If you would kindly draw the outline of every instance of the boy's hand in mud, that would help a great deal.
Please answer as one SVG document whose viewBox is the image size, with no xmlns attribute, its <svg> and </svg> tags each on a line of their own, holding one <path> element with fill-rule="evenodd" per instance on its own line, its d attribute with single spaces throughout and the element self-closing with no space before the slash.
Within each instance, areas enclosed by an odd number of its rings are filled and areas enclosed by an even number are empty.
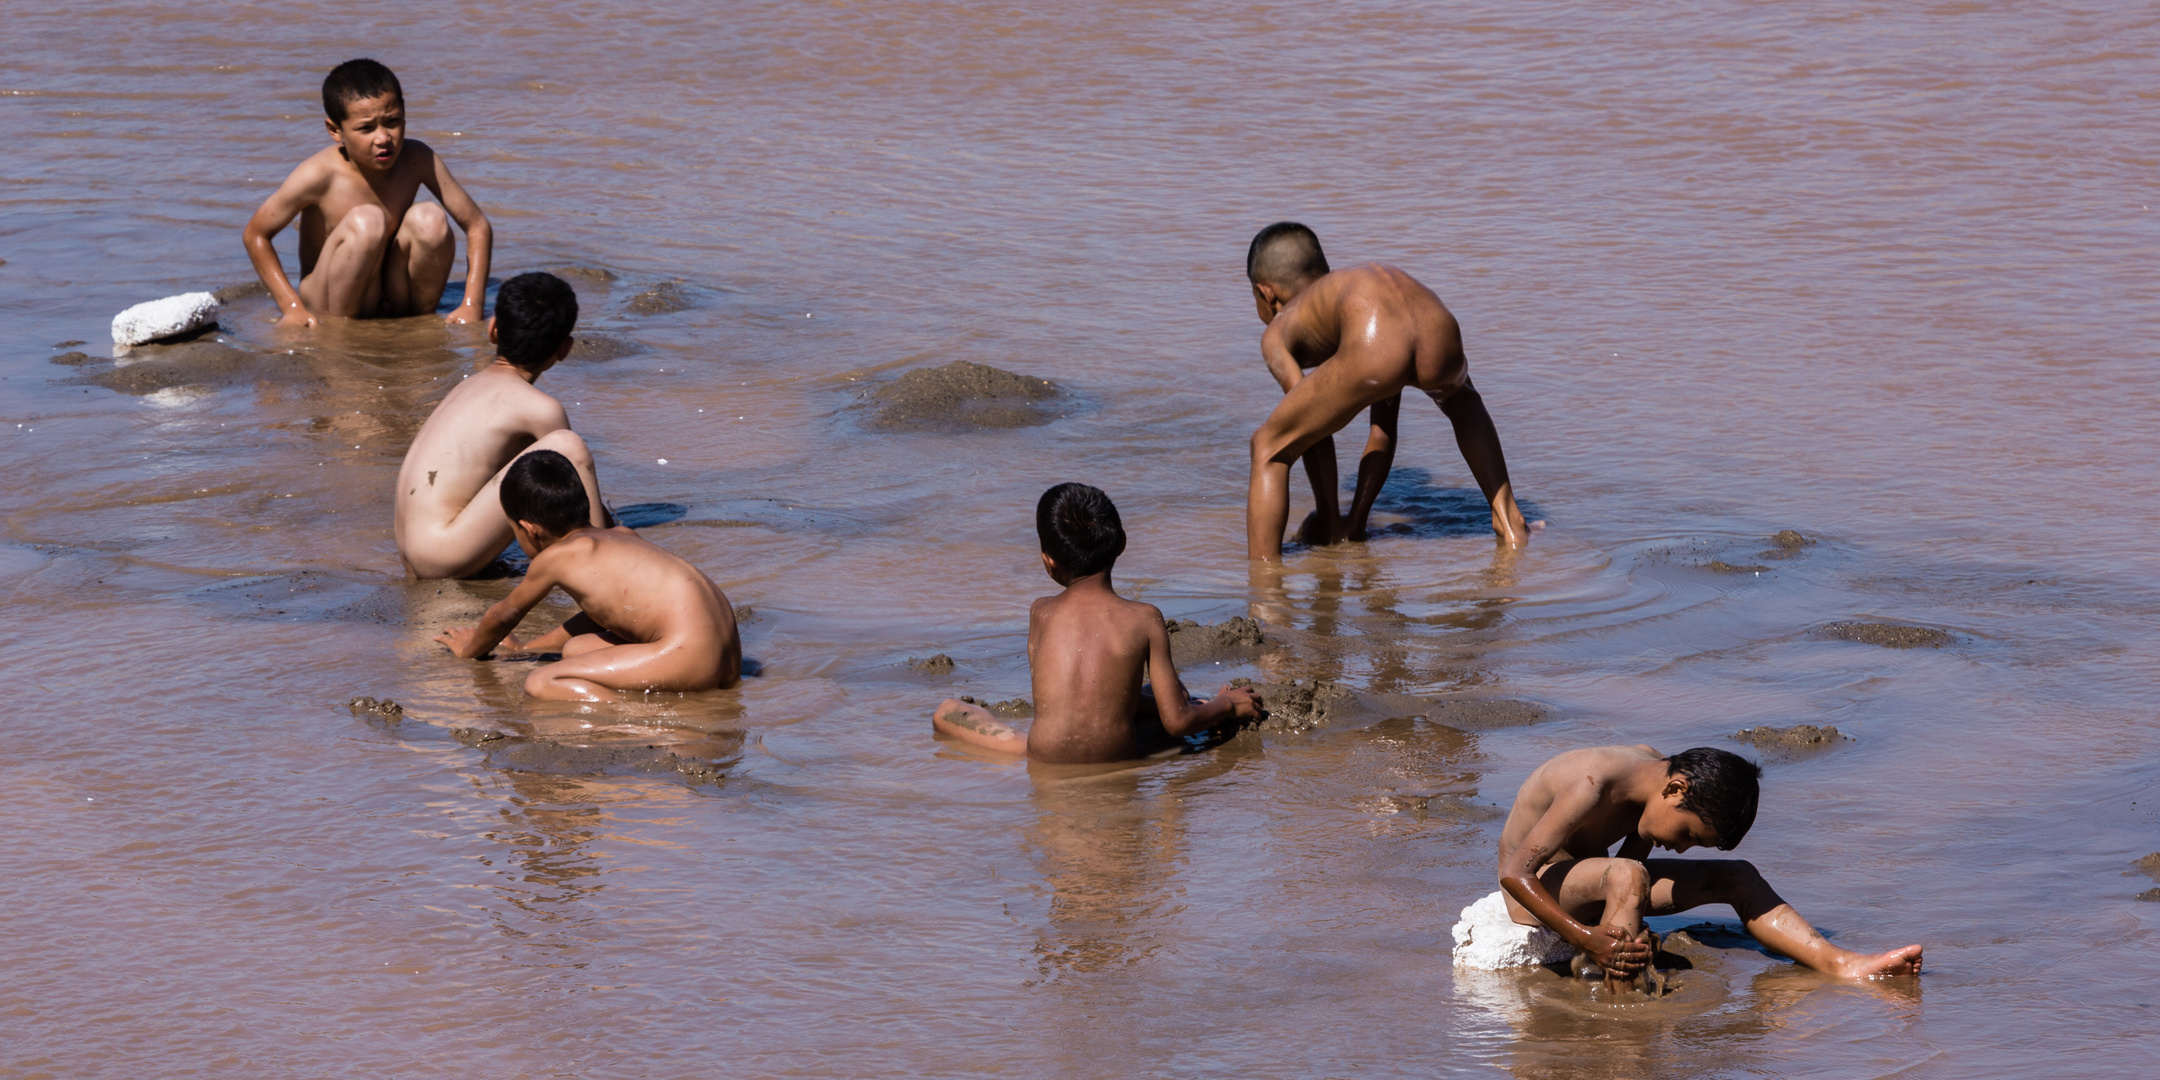
<svg viewBox="0 0 2160 1080">
<path fill-rule="evenodd" d="M 465 325 L 484 321 L 481 312 L 480 306 L 475 302 L 468 300 L 455 308 L 444 317 L 445 325 Z"/>
<path fill-rule="evenodd" d="M 434 640 L 445 645 L 459 658 L 470 659 L 478 659 L 480 655 L 469 651 L 477 634 L 477 629 L 469 627 L 452 627 L 437 636 Z M 514 648 L 514 639 L 505 638 L 502 644 Z"/>
<path fill-rule="evenodd" d="M 1248 689 L 1233 686 L 1225 684 L 1219 692 L 1216 699 L 1229 702 L 1232 708 L 1234 718 L 1248 720 L 1256 718 L 1259 714 L 1258 702 L 1254 694 Z"/>
<path fill-rule="evenodd" d="M 277 325 L 298 328 L 315 328 L 318 324 L 317 318 L 302 305 L 295 303 L 286 309 L 281 318 L 277 321 Z"/>
<path fill-rule="evenodd" d="M 1651 962 L 1652 954 L 1649 944 L 1624 928 L 1602 925 L 1593 928 L 1592 941 L 1583 949 L 1599 967 L 1615 976 L 1624 977 L 1631 976 L 1639 972 Z"/>
</svg>

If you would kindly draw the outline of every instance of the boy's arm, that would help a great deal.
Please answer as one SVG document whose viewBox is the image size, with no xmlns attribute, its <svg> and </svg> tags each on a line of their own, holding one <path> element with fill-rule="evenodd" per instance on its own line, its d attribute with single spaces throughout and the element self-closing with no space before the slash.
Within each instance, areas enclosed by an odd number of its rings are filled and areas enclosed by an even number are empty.
<svg viewBox="0 0 2160 1080">
<path fill-rule="evenodd" d="M 1527 529 L 1513 496 L 1500 441 L 1494 424 L 1480 396 L 1466 375 L 1459 389 L 1436 402 L 1454 427 L 1459 449 L 1493 511 L 1493 528 L 1500 538 L 1512 546 L 1527 541 Z"/>
<path fill-rule="evenodd" d="M 557 583 L 544 551 L 541 556 L 534 559 L 524 580 L 503 600 L 490 607 L 483 615 L 478 626 L 471 628 L 450 628 L 434 639 L 450 648 L 454 655 L 464 659 L 474 659 L 486 655 L 511 632 L 524 617 Z"/>
<path fill-rule="evenodd" d="M 441 155 L 431 152 L 434 167 L 425 184 L 466 234 L 468 270 L 463 302 L 444 318 L 447 324 L 484 322 L 486 288 L 492 253 L 492 232 L 490 222 L 477 203 L 454 178 Z"/>
<path fill-rule="evenodd" d="M 1154 690 L 1158 716 L 1166 733 L 1173 737 L 1180 737 L 1207 730 L 1233 718 L 1250 718 L 1257 715 L 1257 707 L 1249 690 L 1226 688 L 1214 698 L 1196 705 L 1190 701 L 1178 676 L 1171 656 L 1167 630 L 1159 611 L 1149 606 L 1148 634 L 1149 638 L 1148 675 Z"/>
<path fill-rule="evenodd" d="M 307 162 L 296 168 L 254 214 L 243 228 L 243 243 L 253 268 L 277 304 L 281 314 L 280 322 L 312 327 L 317 320 L 305 308 L 297 291 L 287 278 L 272 239 L 303 210 L 319 201 L 323 186 L 322 172 Z"/>
<path fill-rule="evenodd" d="M 1568 915 L 1537 874 L 1554 856 L 1562 853 L 1568 836 L 1593 812 L 1602 794 L 1596 782 L 1586 777 L 1557 792 L 1543 815 L 1500 865 L 1500 885 L 1538 920 L 1572 945 L 1586 952 L 1602 967 L 1625 975 L 1649 962 L 1648 947 L 1631 939 L 1621 927 L 1588 927 Z"/>
</svg>

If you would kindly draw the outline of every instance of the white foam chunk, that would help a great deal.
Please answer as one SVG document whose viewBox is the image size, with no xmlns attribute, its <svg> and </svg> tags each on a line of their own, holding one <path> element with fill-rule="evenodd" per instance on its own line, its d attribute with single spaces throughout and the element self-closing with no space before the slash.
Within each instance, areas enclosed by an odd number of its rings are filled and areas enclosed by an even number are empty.
<svg viewBox="0 0 2160 1080">
<path fill-rule="evenodd" d="M 210 292 L 194 292 L 176 295 L 135 305 L 116 315 L 112 324 L 112 338 L 116 345 L 131 346 L 204 328 L 215 323 L 220 304 Z"/>
<path fill-rule="evenodd" d="M 1455 966 L 1491 970 L 1542 965 L 1567 960 L 1577 951 L 1556 933 L 1544 927 L 1518 924 L 1511 919 L 1502 893 L 1496 890 L 1464 909 L 1453 931 L 1455 943 L 1453 962 Z"/>
</svg>

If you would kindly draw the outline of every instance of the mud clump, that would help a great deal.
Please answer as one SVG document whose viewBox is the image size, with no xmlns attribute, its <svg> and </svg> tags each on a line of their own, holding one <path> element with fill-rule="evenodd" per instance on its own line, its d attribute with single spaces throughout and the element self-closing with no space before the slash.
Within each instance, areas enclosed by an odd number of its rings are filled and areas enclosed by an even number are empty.
<svg viewBox="0 0 2160 1080">
<path fill-rule="evenodd" d="M 1832 639 L 1867 644 L 1893 649 L 1940 648 L 1954 643 L 1954 637 L 1946 631 L 1931 627 L 1887 623 L 1848 621 L 1828 623 L 1818 628 L 1817 635 Z"/>
<path fill-rule="evenodd" d="M 554 268 L 550 271 L 558 276 L 580 278 L 601 282 L 612 282 L 617 280 L 617 274 L 605 268 L 585 266 L 565 266 Z"/>
<path fill-rule="evenodd" d="M 1731 736 L 1737 741 L 1753 745 L 1766 752 L 1786 756 L 1798 756 L 1816 753 L 1852 739 L 1834 727 L 1803 724 L 1785 728 L 1760 726 L 1744 729 Z"/>
<path fill-rule="evenodd" d="M 1258 623 L 1250 618 L 1238 616 L 1217 624 L 1202 624 L 1190 619 L 1177 619 L 1166 624 L 1174 662 L 1181 667 L 1200 662 L 1230 658 L 1244 658 L 1258 651 L 1264 643 L 1264 636 Z"/>
<path fill-rule="evenodd" d="M 953 673 L 958 665 L 948 654 L 939 653 L 927 658 L 908 657 L 907 664 L 918 672 L 935 675 L 948 675 Z"/>
<path fill-rule="evenodd" d="M 625 309 L 634 314 L 643 315 L 669 314 L 689 309 L 694 305 L 690 295 L 680 282 L 664 282 L 648 288 L 631 297 Z"/>
<path fill-rule="evenodd" d="M 2153 853 L 2136 860 L 2132 865 L 2134 869 L 2160 882 L 2160 853 Z"/>
<path fill-rule="evenodd" d="M 963 695 L 956 700 L 981 707 L 1000 718 L 1028 718 L 1034 715 L 1033 704 L 1026 698 L 1015 698 L 994 702 Z"/>
<path fill-rule="evenodd" d="M 1732 574 L 1742 574 L 1759 573 L 1767 571 L 1771 568 L 1763 565 L 1754 565 L 1732 564 L 1719 560 L 1713 560 L 1700 564 L 1701 568 L 1719 573 Z"/>
<path fill-rule="evenodd" d="M 55 343 L 52 347 L 56 349 L 67 349 L 86 344 L 85 340 L 77 339 L 72 339 Z"/>
<path fill-rule="evenodd" d="M 1757 558 L 1776 559 L 1789 559 L 1801 555 L 1807 547 L 1814 546 L 1818 541 L 1791 529 L 1785 529 L 1768 538 L 1773 547 L 1758 553 Z"/>
<path fill-rule="evenodd" d="M 98 359 L 80 351 L 70 351 L 51 357 L 51 363 L 69 366 L 80 366 L 91 363 Z"/>
<path fill-rule="evenodd" d="M 1046 424 L 1061 415 L 1052 408 L 1064 392 L 1050 381 L 966 361 L 956 361 L 939 367 L 912 370 L 874 390 L 869 396 L 874 403 L 869 426 L 885 430 L 973 428 L 1008 429 Z"/>
<path fill-rule="evenodd" d="M 1253 683 L 1250 679 L 1232 679 L 1229 685 L 1250 689 L 1259 701 L 1262 715 L 1251 727 L 1268 732 L 1302 733 L 1324 726 L 1358 726 L 1415 718 L 1461 732 L 1479 731 L 1531 725 L 1551 717 L 1552 709 L 1537 702 L 1497 698 L 1447 698 L 1353 690 L 1328 680 L 1296 680 L 1286 683 Z"/>
<path fill-rule="evenodd" d="M 2135 900 L 2150 902 L 2160 902 L 2160 887 L 2156 887 L 2147 889 L 2135 895 Z"/>
<path fill-rule="evenodd" d="M 578 333 L 568 359 L 595 362 L 606 362 L 645 351 L 640 345 L 631 340 L 610 335 L 594 333 Z"/>
<path fill-rule="evenodd" d="M 355 717 L 393 724 L 402 721 L 405 711 L 401 705 L 388 699 L 379 700 L 372 697 L 360 696 L 352 699 L 347 703 L 348 710 Z"/>
</svg>

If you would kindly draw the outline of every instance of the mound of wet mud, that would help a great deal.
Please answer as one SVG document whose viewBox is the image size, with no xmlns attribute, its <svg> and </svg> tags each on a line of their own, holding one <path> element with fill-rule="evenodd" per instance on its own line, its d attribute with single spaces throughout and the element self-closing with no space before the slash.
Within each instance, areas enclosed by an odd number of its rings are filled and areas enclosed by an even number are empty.
<svg viewBox="0 0 2160 1080">
<path fill-rule="evenodd" d="M 456 742 L 485 751 L 489 766 L 517 771 L 576 776 L 609 775 L 683 776 L 693 784 L 721 783 L 736 761 L 742 739 L 740 735 L 708 738 L 715 753 L 681 753 L 687 746 L 623 740 L 575 743 L 511 734 L 496 729 L 461 727 L 449 731 Z"/>
<path fill-rule="evenodd" d="M 948 655 L 940 653 L 926 658 L 908 658 L 907 662 L 908 666 L 919 673 L 935 675 L 950 675 L 956 670 L 956 662 Z"/>
<path fill-rule="evenodd" d="M 694 299 L 683 283 L 670 281 L 659 283 L 637 293 L 626 302 L 625 308 L 629 313 L 646 316 L 675 313 L 694 307 Z"/>
<path fill-rule="evenodd" d="M 1718 573 L 1735 574 L 1757 574 L 1770 570 L 1768 566 L 1756 564 L 1733 564 L 1714 559 L 1707 562 L 1699 564 L 1700 568 Z"/>
<path fill-rule="evenodd" d="M 887 430 L 978 428 L 1008 429 L 1046 424 L 1062 415 L 1054 406 L 1066 395 L 1057 385 L 1049 381 L 967 361 L 955 361 L 939 367 L 912 370 L 871 392 L 870 427 Z"/>
<path fill-rule="evenodd" d="M 404 708 L 397 702 L 387 699 L 378 699 L 366 696 L 352 698 L 347 704 L 348 710 L 353 716 L 384 724 L 395 724 L 401 722 L 404 716 Z"/>
<path fill-rule="evenodd" d="M 1865 644 L 1894 649 L 1941 648 L 1955 643 L 1954 636 L 1943 630 L 1932 627 L 1880 622 L 1843 621 L 1824 624 L 1816 628 L 1815 633 L 1818 637 Z"/>
<path fill-rule="evenodd" d="M 1252 690 L 1260 704 L 1262 716 L 1249 727 L 1263 732 L 1300 733 L 1324 727 L 1364 726 L 1392 719 L 1413 717 L 1460 731 L 1477 731 L 1530 725 L 1549 718 L 1553 710 L 1539 703 L 1515 699 L 1427 696 L 1354 690 L 1328 680 L 1295 680 L 1285 683 L 1256 683 L 1242 678 L 1231 683 Z"/>
<path fill-rule="evenodd" d="M 1741 730 L 1732 736 L 1734 740 L 1755 746 L 1766 754 L 1787 758 L 1809 756 L 1853 739 L 1832 726 L 1821 726 L 1802 724 L 1784 728 L 1757 726 Z"/>
<path fill-rule="evenodd" d="M 618 275 L 605 268 L 579 265 L 550 268 L 549 272 L 566 279 L 576 278 L 601 283 L 611 283 L 618 279 Z"/>
<path fill-rule="evenodd" d="M 2131 864 L 2134 869 L 2160 882 L 2160 851 L 2144 856 Z"/>
<path fill-rule="evenodd" d="M 312 381 L 314 377 L 306 362 L 290 354 L 262 354 L 236 348 L 217 340 L 202 338 L 171 345 L 152 344 L 133 347 L 125 361 L 64 381 L 73 384 L 90 384 L 133 395 L 146 395 L 178 387 L 220 388 L 268 381 L 290 383 Z M 88 368 L 96 362 L 87 357 L 80 361 L 54 359 Z"/>
<path fill-rule="evenodd" d="M 627 338 L 600 333 L 580 332 L 574 335 L 575 342 L 567 359 L 576 361 L 605 362 L 644 352 L 644 347 L 635 341 Z"/>
<path fill-rule="evenodd" d="M 1204 624 L 1188 619 L 1173 620 L 1166 624 L 1174 663 L 1181 668 L 1197 663 L 1227 659 L 1243 659 L 1258 654 L 1265 642 L 1260 625 L 1251 618 L 1237 616 L 1220 623 Z"/>
</svg>

